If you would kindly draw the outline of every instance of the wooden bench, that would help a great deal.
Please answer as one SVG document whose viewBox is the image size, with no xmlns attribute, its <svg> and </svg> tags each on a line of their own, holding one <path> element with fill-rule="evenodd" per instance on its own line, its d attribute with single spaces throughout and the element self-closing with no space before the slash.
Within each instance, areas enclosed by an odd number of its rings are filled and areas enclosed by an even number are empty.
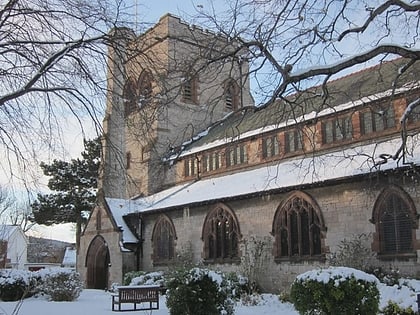
<svg viewBox="0 0 420 315">
<path fill-rule="evenodd" d="M 142 285 L 140 286 L 121 286 L 117 287 L 118 292 L 112 295 L 112 311 L 131 311 L 154 310 L 159 310 L 159 292 L 162 288 L 160 286 Z M 122 308 L 122 304 L 133 304 L 133 308 L 125 309 L 127 308 Z M 117 310 L 116 306 L 118 305 Z"/>
</svg>

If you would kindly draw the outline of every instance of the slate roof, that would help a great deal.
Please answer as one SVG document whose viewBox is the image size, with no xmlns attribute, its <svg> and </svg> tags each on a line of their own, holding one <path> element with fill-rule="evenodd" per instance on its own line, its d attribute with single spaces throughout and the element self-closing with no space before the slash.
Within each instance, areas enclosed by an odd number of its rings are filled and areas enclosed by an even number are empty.
<svg viewBox="0 0 420 315">
<path fill-rule="evenodd" d="M 198 137 L 189 143 L 183 146 L 183 151 L 193 150 L 193 148 L 202 146 L 208 143 L 223 139 L 234 137 L 243 134 L 252 130 L 261 129 L 267 126 L 276 125 L 280 125 L 289 120 L 296 121 L 296 118 L 314 111 L 319 112 L 324 109 L 330 109 L 344 103 L 354 102 L 364 97 L 368 97 L 395 88 L 400 88 L 408 82 L 414 82 L 416 85 L 419 80 L 420 66 L 420 61 L 416 62 L 406 71 L 397 77 L 403 66 L 407 64 L 408 60 L 401 58 L 386 62 L 377 65 L 332 81 L 327 83 L 328 93 L 328 97 L 326 100 L 323 96 L 322 86 L 315 87 L 298 94 L 289 96 L 286 101 L 280 100 L 262 107 L 246 107 L 235 113 L 216 123 L 205 132 L 204 136 Z"/>
</svg>

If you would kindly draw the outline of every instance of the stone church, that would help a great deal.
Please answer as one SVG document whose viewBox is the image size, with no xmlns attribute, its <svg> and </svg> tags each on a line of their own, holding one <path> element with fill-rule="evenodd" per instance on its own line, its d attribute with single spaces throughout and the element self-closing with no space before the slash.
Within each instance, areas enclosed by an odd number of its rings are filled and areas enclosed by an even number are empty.
<svg viewBox="0 0 420 315">
<path fill-rule="evenodd" d="M 224 37 L 185 23 L 169 14 L 162 17 L 156 25 L 138 37 L 127 28 L 112 31 L 118 43 L 109 52 L 109 68 L 107 108 L 103 124 L 103 159 L 97 205 L 91 215 L 81 238 L 77 268 L 89 288 L 107 288 L 113 283 L 121 283 L 124 273 L 134 270 L 163 270 L 186 262 L 226 271 L 239 271 L 256 280 L 263 290 L 276 292 L 287 287 L 299 273 L 330 263 L 328 257 L 337 251 L 342 241 L 364 235 L 374 257 L 372 264 L 399 269 L 404 275 L 419 276 L 420 233 L 418 224 L 420 143 L 417 136 L 420 125 L 420 111 L 415 106 L 420 94 L 419 76 L 420 62 L 414 63 L 404 71 L 397 71 L 408 63 L 403 59 L 388 61 L 332 81 L 327 85 L 328 93 L 326 98 L 323 87 L 316 87 L 257 108 L 251 95 L 246 54 L 233 42 Z M 231 57 L 218 60 L 222 53 Z"/>
</svg>

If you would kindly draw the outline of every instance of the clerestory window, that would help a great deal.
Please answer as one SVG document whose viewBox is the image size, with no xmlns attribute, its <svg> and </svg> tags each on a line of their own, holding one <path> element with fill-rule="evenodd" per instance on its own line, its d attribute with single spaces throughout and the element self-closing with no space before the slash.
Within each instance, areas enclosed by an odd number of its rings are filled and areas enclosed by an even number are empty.
<svg viewBox="0 0 420 315">
<path fill-rule="evenodd" d="M 226 166 L 229 167 L 241 164 L 247 163 L 248 161 L 247 148 L 246 144 L 239 144 L 237 145 L 231 145 L 233 146 L 227 148 L 225 152 L 226 162 Z"/>
<path fill-rule="evenodd" d="M 290 153 L 303 150 L 303 139 L 301 130 L 297 129 L 293 130 L 285 133 L 285 153 Z"/>
<path fill-rule="evenodd" d="M 278 140 L 277 135 L 274 135 L 269 137 L 263 138 L 262 143 L 262 148 L 263 158 L 268 158 L 276 156 L 280 154 L 280 144 Z"/>
<path fill-rule="evenodd" d="M 323 144 L 327 144 L 341 141 L 346 140 L 352 140 L 352 134 L 353 130 L 352 125 L 351 116 L 346 116 L 348 117 L 344 117 L 328 120 L 322 123 L 322 138 Z"/>
<path fill-rule="evenodd" d="M 367 135 L 376 132 L 378 132 L 392 128 L 395 126 L 395 113 L 392 104 L 388 106 L 376 107 L 371 109 L 360 113 L 360 119 L 361 135 Z"/>
</svg>

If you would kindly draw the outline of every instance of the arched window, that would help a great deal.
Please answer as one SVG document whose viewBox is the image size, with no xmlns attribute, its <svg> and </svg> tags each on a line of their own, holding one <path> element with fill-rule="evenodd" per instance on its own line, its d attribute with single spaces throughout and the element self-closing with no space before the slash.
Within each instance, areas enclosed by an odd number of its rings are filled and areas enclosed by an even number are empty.
<svg viewBox="0 0 420 315">
<path fill-rule="evenodd" d="M 125 111 L 125 115 L 127 116 L 136 111 L 146 104 L 151 100 L 153 93 L 152 79 L 152 75 L 147 71 L 143 71 L 137 80 L 129 79 L 126 84 L 124 90 Z"/>
<path fill-rule="evenodd" d="M 417 214 L 414 203 L 407 193 L 395 186 L 391 186 L 383 191 L 379 196 L 375 204 L 371 221 L 375 224 L 376 230 L 374 237 L 374 242 L 373 246 L 374 250 L 378 252 L 379 256 L 396 256 L 406 254 L 413 254 L 415 249 L 415 230 L 418 226 Z"/>
<path fill-rule="evenodd" d="M 155 224 L 152 235 L 153 251 L 153 257 L 152 257 L 154 264 L 159 264 L 166 263 L 175 258 L 175 243 L 176 237 L 175 228 L 171 220 L 166 215 L 161 215 Z"/>
<path fill-rule="evenodd" d="M 224 96 L 225 106 L 226 110 L 231 111 L 237 110 L 239 107 L 239 88 L 235 81 L 233 80 L 228 80 L 225 85 Z"/>
<path fill-rule="evenodd" d="M 202 238 L 204 242 L 204 257 L 207 262 L 230 262 L 239 259 L 239 249 L 238 245 L 240 236 L 239 225 L 234 213 L 224 205 L 219 205 L 212 209 L 208 214 L 205 220 L 203 228 Z"/>
<path fill-rule="evenodd" d="M 138 88 L 137 95 L 137 100 L 140 107 L 145 103 L 149 102 L 152 97 L 153 90 L 152 83 L 152 78 L 151 74 L 147 71 L 143 71 L 138 80 L 138 85 L 137 83 Z"/>
<path fill-rule="evenodd" d="M 320 210 L 314 200 L 309 196 L 301 192 L 295 192 L 283 202 L 277 210 L 273 222 L 272 233 L 275 238 L 274 247 L 274 253 L 275 259 L 281 260 L 299 259 L 321 258 L 324 253 L 323 243 L 325 228 Z"/>
</svg>

